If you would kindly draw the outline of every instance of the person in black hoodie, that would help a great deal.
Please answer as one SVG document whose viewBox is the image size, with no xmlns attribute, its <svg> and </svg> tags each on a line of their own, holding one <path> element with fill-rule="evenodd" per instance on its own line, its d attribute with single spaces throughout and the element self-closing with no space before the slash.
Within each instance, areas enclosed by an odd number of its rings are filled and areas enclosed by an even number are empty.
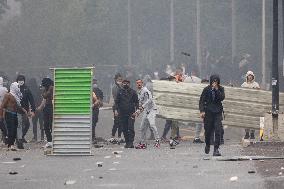
<svg viewBox="0 0 284 189">
<path fill-rule="evenodd" d="M 219 152 L 219 148 L 222 129 L 222 119 L 223 109 L 222 102 L 225 98 L 225 94 L 224 89 L 220 84 L 220 77 L 217 75 L 211 75 L 210 78 L 210 85 L 204 88 L 202 93 L 200 97 L 199 104 L 200 116 L 204 119 L 205 139 L 206 146 L 205 147 L 205 153 L 208 154 L 210 150 L 210 141 L 211 135 L 215 130 L 215 134 L 214 149 L 213 156 L 221 156 L 221 153 Z"/>
<path fill-rule="evenodd" d="M 118 116 L 121 124 L 126 144 L 125 143 L 125 148 L 134 148 L 133 142 L 134 142 L 135 133 L 134 128 L 135 116 L 135 112 L 139 107 L 139 103 L 138 96 L 135 90 L 131 89 L 130 86 L 130 81 L 126 80 L 123 80 L 122 84 L 122 88 L 118 90 L 117 96 L 115 100 L 115 116 Z"/>
<path fill-rule="evenodd" d="M 33 96 L 30 90 L 26 84 L 25 77 L 24 75 L 18 75 L 16 80 L 20 87 L 20 90 L 23 96 L 21 100 L 21 105 L 28 113 L 30 112 L 31 116 L 32 117 L 34 117 L 35 113 L 35 105 Z M 23 124 L 22 131 L 22 140 L 25 144 L 27 142 L 25 139 L 25 135 L 26 135 L 28 131 L 30 126 L 29 117 L 25 115 L 23 115 L 22 120 Z M 31 108 L 31 112 L 30 110 L 30 106 Z"/>
</svg>

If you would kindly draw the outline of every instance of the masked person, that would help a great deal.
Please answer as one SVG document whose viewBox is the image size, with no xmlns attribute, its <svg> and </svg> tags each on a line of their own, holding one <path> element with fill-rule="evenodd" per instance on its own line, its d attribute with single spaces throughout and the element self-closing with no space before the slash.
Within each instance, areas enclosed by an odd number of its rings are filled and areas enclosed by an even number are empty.
<svg viewBox="0 0 284 189">
<path fill-rule="evenodd" d="M 94 144 L 97 143 L 96 138 L 95 129 L 98 121 L 99 113 L 99 108 L 103 106 L 103 92 L 101 90 L 98 86 L 97 79 L 95 78 L 93 78 L 93 98 L 92 115 L 92 140 Z"/>
<path fill-rule="evenodd" d="M 222 119 L 223 109 L 222 102 L 225 98 L 225 94 L 224 89 L 220 84 L 220 77 L 217 75 L 213 75 L 211 76 L 210 77 L 210 84 L 206 87 L 204 88 L 200 97 L 199 104 L 200 116 L 204 119 L 205 139 L 206 146 L 205 147 L 205 152 L 207 155 L 210 151 L 210 140 L 212 132 L 216 132 L 215 133 L 214 149 L 213 156 L 221 156 L 221 153 L 219 151 L 220 142 L 221 138 Z"/>
<path fill-rule="evenodd" d="M 248 88 L 256 89 L 260 89 L 260 88 L 259 84 L 255 81 L 255 76 L 253 72 L 252 71 L 248 71 L 246 74 L 246 80 L 241 86 L 241 87 Z M 251 129 L 245 129 L 245 135 L 244 139 L 255 139 L 255 130 Z"/>
<path fill-rule="evenodd" d="M 5 117 L 5 121 L 7 126 L 7 131 L 8 137 L 7 141 L 8 149 L 9 150 L 15 151 L 16 149 L 14 145 L 17 135 L 18 120 L 17 115 L 19 113 L 23 113 L 27 116 L 27 111 L 23 108 L 21 106 L 20 101 L 21 103 L 22 94 L 20 90 L 19 86 L 17 82 L 15 82 L 11 84 L 10 88 L 10 92 L 5 94 L 3 101 L 0 107 L 0 122 L 3 123 Z"/>
<path fill-rule="evenodd" d="M 43 98 L 43 102 L 41 106 L 42 107 L 37 109 L 39 109 L 43 108 L 43 114 L 44 128 L 47 140 L 47 142 L 45 146 L 45 148 L 49 148 L 52 147 L 52 130 L 53 112 L 53 90 L 54 82 L 49 78 L 44 78 L 42 81 L 41 85 L 43 88 L 42 96 Z"/>
<path fill-rule="evenodd" d="M 117 143 L 123 143 L 124 141 L 121 137 L 122 131 L 122 127 L 120 125 L 119 121 L 119 117 L 115 115 L 115 103 L 112 108 L 113 108 L 114 121 L 111 135 L 111 139 L 109 141 L 114 144 Z M 113 87 L 112 88 L 112 94 L 114 101 L 115 102 L 117 95 L 118 91 L 121 89 L 122 83 L 123 78 L 122 77 L 120 73 L 117 73 L 114 78 L 114 82 L 115 82 Z M 118 135 L 118 139 L 115 139 L 115 135 L 117 131 Z"/>
<path fill-rule="evenodd" d="M 4 78 L 0 77 L 0 105 L 2 104 L 5 94 L 9 93 L 8 92 L 7 88 L 3 86 L 3 79 Z M 0 128 L 2 132 L 2 140 L 6 145 L 7 139 L 7 129 L 4 123 L 5 122 L 0 122 Z"/>
<path fill-rule="evenodd" d="M 125 143 L 125 148 L 134 148 L 133 144 L 135 135 L 134 126 L 135 119 L 133 119 L 133 116 L 135 116 L 135 112 L 139 107 L 138 95 L 137 95 L 136 91 L 130 88 L 130 81 L 128 80 L 123 80 L 122 84 L 122 88 L 118 90 L 117 96 L 115 100 L 115 116 L 119 116 L 120 123 L 123 129 L 122 129 L 126 144 Z"/>
<path fill-rule="evenodd" d="M 30 90 L 26 84 L 25 78 L 26 77 L 22 75 L 18 75 L 16 80 L 20 87 L 20 90 L 23 96 L 21 102 L 22 107 L 29 113 L 29 111 L 32 118 L 35 114 L 35 105 L 33 96 Z M 30 126 L 29 117 L 25 115 L 22 115 L 22 136 L 22 140 L 19 138 L 18 137 L 19 141 L 23 141 L 25 143 L 27 142 L 25 138 Z M 31 107 L 31 111 L 30 112 L 30 107 Z"/>
<path fill-rule="evenodd" d="M 159 148 L 160 146 L 159 136 L 156 125 L 155 124 L 155 120 L 157 112 L 157 108 L 153 100 L 151 92 L 145 87 L 143 87 L 143 82 L 142 80 L 138 80 L 137 79 L 136 84 L 138 90 L 139 108 L 139 109 L 136 113 L 136 117 L 141 113 L 143 112 L 142 122 L 140 127 L 141 131 L 141 139 L 140 143 L 136 146 L 136 149 L 145 149 L 147 146 L 146 142 L 145 144 L 146 138 L 146 133 L 147 129 L 150 125 L 151 130 L 154 132 L 155 142 L 155 147 Z"/>
</svg>

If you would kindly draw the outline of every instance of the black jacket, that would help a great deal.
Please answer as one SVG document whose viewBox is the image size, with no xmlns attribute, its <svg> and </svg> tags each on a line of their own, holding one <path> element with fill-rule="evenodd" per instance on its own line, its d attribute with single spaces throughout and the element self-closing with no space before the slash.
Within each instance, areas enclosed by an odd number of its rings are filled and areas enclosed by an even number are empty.
<svg viewBox="0 0 284 189">
<path fill-rule="evenodd" d="M 29 111 L 29 107 L 31 106 L 31 111 L 34 112 L 35 112 L 35 105 L 33 96 L 31 92 L 28 87 L 24 84 L 25 85 L 20 86 L 20 90 L 23 96 L 21 100 L 21 106 L 27 111 Z"/>
<path fill-rule="evenodd" d="M 138 109 L 139 105 L 138 95 L 137 95 L 136 91 L 130 88 L 128 89 L 124 89 L 122 88 L 118 90 L 117 96 L 115 100 L 115 108 L 118 112 L 120 115 L 125 116 L 131 115 L 133 113 Z"/>
<path fill-rule="evenodd" d="M 202 93 L 200 97 L 199 104 L 199 108 L 200 112 L 204 112 L 219 113 L 223 112 L 223 109 L 222 102 L 225 98 L 224 88 L 221 86 L 220 85 L 218 90 L 212 89 L 211 85 L 208 85 L 208 86 L 204 88 Z M 215 93 L 215 97 L 213 101 L 213 97 L 212 93 L 214 92 Z"/>
</svg>

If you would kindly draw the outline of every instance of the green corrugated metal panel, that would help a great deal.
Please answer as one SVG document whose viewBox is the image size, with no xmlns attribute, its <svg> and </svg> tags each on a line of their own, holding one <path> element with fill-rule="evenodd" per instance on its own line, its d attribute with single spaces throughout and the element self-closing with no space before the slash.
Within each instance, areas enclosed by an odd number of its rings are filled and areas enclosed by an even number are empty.
<svg viewBox="0 0 284 189">
<path fill-rule="evenodd" d="M 92 69 L 55 69 L 55 89 L 54 100 L 55 104 L 54 109 L 55 114 L 80 114 L 78 115 L 85 114 L 91 114 L 90 110 L 91 98 L 90 98 L 92 86 Z M 71 104 L 74 103 L 74 105 Z"/>
</svg>

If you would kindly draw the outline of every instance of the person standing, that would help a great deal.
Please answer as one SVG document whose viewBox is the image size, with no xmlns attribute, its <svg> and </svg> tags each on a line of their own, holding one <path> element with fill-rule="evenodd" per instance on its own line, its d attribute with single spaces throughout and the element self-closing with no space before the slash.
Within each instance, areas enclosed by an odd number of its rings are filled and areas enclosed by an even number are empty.
<svg viewBox="0 0 284 189">
<path fill-rule="evenodd" d="M 212 132 L 216 132 L 215 133 L 214 149 L 213 156 L 221 156 L 221 153 L 219 151 L 220 142 L 221 138 L 221 131 L 223 116 L 222 118 L 223 111 L 223 107 L 222 102 L 225 98 L 225 94 L 224 89 L 220 84 L 220 77 L 217 75 L 211 75 L 210 78 L 210 84 L 206 87 L 204 88 L 200 97 L 199 103 L 200 117 L 204 119 L 205 139 L 206 146 L 205 147 L 205 152 L 207 155 L 210 151 L 210 140 Z"/>
<path fill-rule="evenodd" d="M 98 86 L 97 80 L 94 76 L 93 81 L 93 98 L 92 115 L 92 140 L 95 145 L 97 143 L 96 139 L 96 135 L 95 130 L 98 120 L 99 116 L 99 108 L 103 106 L 103 93 L 99 87 Z"/>
<path fill-rule="evenodd" d="M 121 74 L 119 73 L 117 73 L 114 78 L 114 86 L 112 88 L 112 94 L 114 102 L 113 107 L 112 105 L 113 111 L 113 115 L 114 121 L 112 129 L 111 138 L 109 141 L 112 143 L 120 143 L 124 142 L 122 138 L 121 137 L 122 131 L 122 127 L 121 127 L 119 122 L 119 118 L 116 114 L 115 116 L 115 102 L 117 95 L 118 92 L 121 88 L 123 79 Z M 116 131 L 118 134 L 118 138 L 116 141 L 115 137 Z"/>
<path fill-rule="evenodd" d="M 133 119 L 133 116 L 135 116 L 135 112 L 139 107 L 138 95 L 137 95 L 136 91 L 131 88 L 130 87 L 130 81 L 125 79 L 122 83 L 122 88 L 118 90 L 117 96 L 115 100 L 115 116 L 119 116 L 120 123 L 123 129 L 123 133 L 125 140 L 126 143 L 124 147 L 127 148 L 134 148 L 133 144 L 135 135 L 134 126 L 135 119 Z"/>
<path fill-rule="evenodd" d="M 10 92 L 5 94 L 3 101 L 0 107 L 0 120 L 1 124 L 3 123 L 5 118 L 5 120 L 7 125 L 7 133 L 8 137 L 7 141 L 8 149 L 9 150 L 15 151 L 16 149 L 14 146 L 17 135 L 18 120 L 17 115 L 19 113 L 24 113 L 27 117 L 27 111 L 23 108 L 21 106 L 20 101 L 21 103 L 22 94 L 20 90 L 19 86 L 17 82 L 15 82 L 11 84 L 10 88 Z"/>
<path fill-rule="evenodd" d="M 9 93 L 8 92 L 7 88 L 3 86 L 3 79 L 4 78 L 0 77 L 0 105 L 2 104 L 5 94 Z M 4 143 L 8 142 L 6 141 L 7 137 L 7 129 L 4 123 L 5 122 L 0 122 L 0 128 L 2 132 L 2 139 L 1 139 Z"/>
<path fill-rule="evenodd" d="M 136 113 L 136 117 L 141 113 L 143 112 L 143 115 L 141 124 L 140 128 L 141 132 L 141 139 L 140 143 L 136 146 L 136 149 L 145 149 L 147 145 L 145 142 L 146 140 L 146 132 L 149 125 L 151 129 L 154 133 L 155 140 L 155 144 L 154 146 L 158 148 L 160 147 L 160 141 L 158 131 L 155 122 L 155 120 L 157 112 L 157 108 L 153 100 L 151 92 L 145 87 L 143 85 L 143 81 L 139 79 L 139 80 L 136 81 L 136 85 L 138 90 L 139 108 L 139 109 Z"/>
<path fill-rule="evenodd" d="M 42 93 L 43 101 L 43 102 L 41 106 L 43 109 L 43 114 L 44 128 L 47 140 L 47 144 L 46 142 L 45 148 L 49 148 L 52 147 L 52 131 L 53 113 L 53 90 L 54 82 L 49 78 L 44 78 L 41 84 L 43 88 L 44 88 Z M 37 108 L 40 109 L 42 108 Z"/>
<path fill-rule="evenodd" d="M 25 77 L 24 75 L 18 75 L 16 80 L 20 87 L 20 90 L 23 96 L 22 97 L 21 104 L 24 109 L 29 113 L 30 112 L 31 116 L 32 117 L 34 117 L 35 113 L 35 105 L 33 96 L 29 88 L 26 84 Z M 26 143 L 27 142 L 25 138 L 30 126 L 29 118 L 28 116 L 23 114 L 22 117 L 22 124 L 23 122 L 22 129 L 22 142 Z M 21 141 L 20 137 L 19 139 L 18 137 L 19 141 Z M 30 107 L 31 107 L 31 111 L 30 111 Z"/>
<path fill-rule="evenodd" d="M 260 89 L 260 88 L 259 84 L 255 81 L 255 76 L 253 72 L 252 71 L 248 71 L 246 74 L 246 81 L 240 86 L 244 88 Z M 255 139 L 255 130 L 251 129 L 245 129 L 245 135 L 244 139 Z"/>
</svg>

